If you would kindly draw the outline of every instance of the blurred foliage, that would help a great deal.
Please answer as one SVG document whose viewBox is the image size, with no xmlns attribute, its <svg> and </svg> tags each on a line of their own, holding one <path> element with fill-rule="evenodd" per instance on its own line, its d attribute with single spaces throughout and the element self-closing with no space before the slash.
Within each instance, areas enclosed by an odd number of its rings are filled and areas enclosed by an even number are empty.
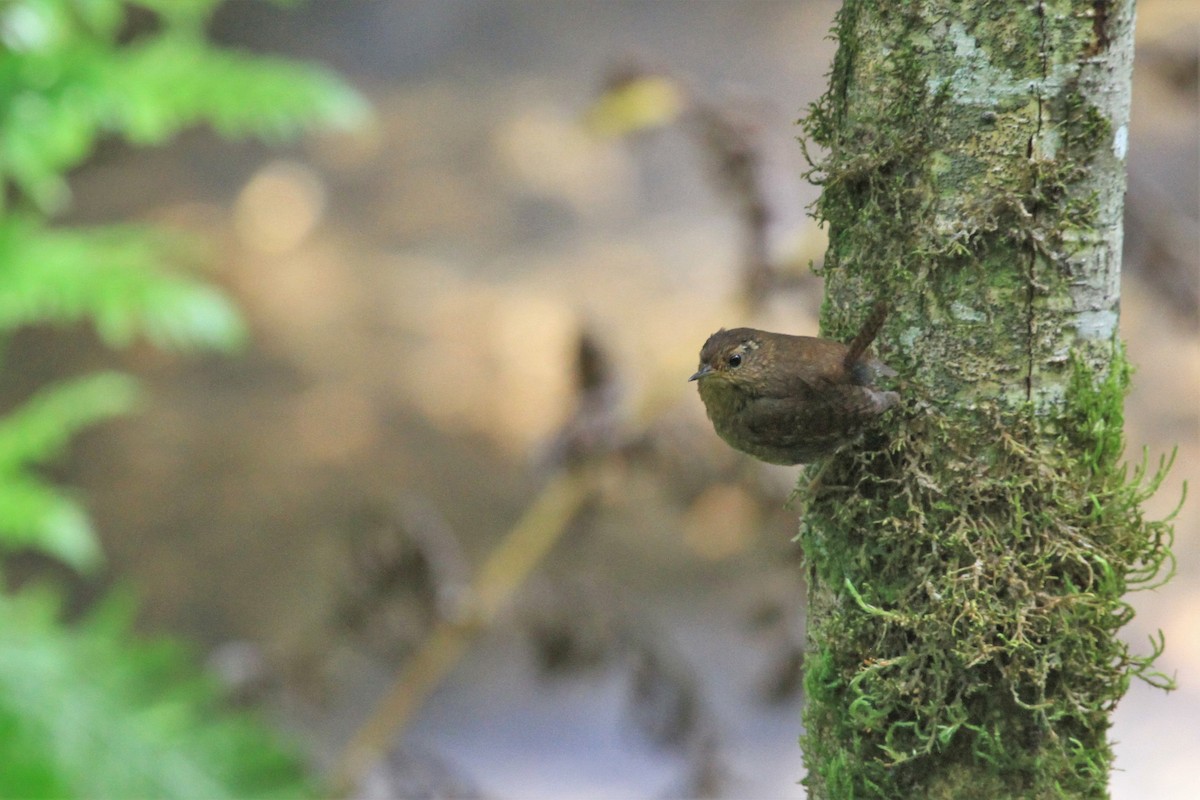
<svg viewBox="0 0 1200 800">
<path fill-rule="evenodd" d="M 189 125 L 208 124 L 223 136 L 254 136 L 274 141 L 316 125 L 350 125 L 366 114 L 362 99 L 332 76 L 306 64 L 212 47 L 205 28 L 219 0 L 0 0 L 0 345 L 22 326 L 89 323 L 104 344 L 121 348 L 141 338 L 158 347 L 230 349 L 245 339 L 244 325 L 223 294 L 186 272 L 195 250 L 180 236 L 146 226 L 112 225 L 68 229 L 50 222 L 69 202 L 68 174 L 91 156 L 100 142 L 115 138 L 134 145 L 161 144 Z M 93 796 L 218 797 L 304 793 L 297 762 L 278 747 L 265 730 L 220 709 L 215 688 L 198 678 L 188 658 L 170 643 L 137 641 L 129 632 L 130 604 L 110 601 L 83 624 L 64 624 L 52 589 L 39 587 L 0 593 L 0 796 Z M 44 465 L 61 455 L 78 429 L 131 409 L 137 389 L 129 377 L 105 372 L 45 386 L 0 417 L 0 556 L 25 549 L 44 553 L 86 573 L 103 560 L 99 543 L 79 502 L 45 475 Z"/>
<path fill-rule="evenodd" d="M 254 135 L 276 140 L 315 122 L 350 123 L 363 114 L 363 103 L 323 72 L 299 63 L 211 48 L 205 41 L 205 23 L 219 0 L 141 0 L 128 4 L 120 0 L 10 0 L 0 3 L 0 126 L 0 178 L 7 191 L 14 189 L 44 212 L 60 210 L 69 197 L 65 173 L 89 157 L 99 137 L 115 135 L 139 145 L 160 144 L 182 129 L 201 122 L 212 125 L 221 135 Z M 130 25 L 126 5 L 155 13 L 154 24 Z"/>
<path fill-rule="evenodd" d="M 178 260 L 187 243 L 150 227 L 113 225 L 81 230 L 66 230 L 47 227 L 38 218 L 0 218 L 0 263 L 6 266 L 0 281 L 0 336 L 24 325 L 49 322 L 68 323 L 89 320 L 102 340 L 112 346 L 129 345 L 139 334 L 160 347 L 201 346 L 227 348 L 239 344 L 244 336 L 243 326 L 234 309 L 220 293 L 193 278 L 164 270 L 164 266 Z"/>
<path fill-rule="evenodd" d="M 135 389 L 131 379 L 121 374 L 103 373 L 66 381 L 44 389 L 18 409 L 0 419 L 0 539 L 7 548 L 37 548 L 81 570 L 95 567 L 100 561 L 99 546 L 82 509 L 77 503 L 32 472 L 31 468 L 60 454 L 75 431 L 98 420 L 120 413 L 130 406 Z"/>
<path fill-rule="evenodd" d="M 0 595 L 0 752 L 0 797 L 182 798 L 295 797 L 307 794 L 292 754 L 272 743 L 266 731 L 244 716 L 221 712 L 216 685 L 197 676 L 188 654 L 172 642 L 142 640 L 130 634 L 133 605 L 121 596 L 111 597 L 84 621 L 67 627 L 61 623 L 57 599 L 49 591 L 28 589 L 17 595 Z"/>
<path fill-rule="evenodd" d="M 600 136 L 624 136 L 650 129 L 663 127 L 676 121 L 686 110 L 688 99 L 685 91 L 681 85 L 667 76 L 650 73 L 635 72 L 614 77 L 611 83 L 588 111 L 586 121 L 589 130 Z"/>
</svg>

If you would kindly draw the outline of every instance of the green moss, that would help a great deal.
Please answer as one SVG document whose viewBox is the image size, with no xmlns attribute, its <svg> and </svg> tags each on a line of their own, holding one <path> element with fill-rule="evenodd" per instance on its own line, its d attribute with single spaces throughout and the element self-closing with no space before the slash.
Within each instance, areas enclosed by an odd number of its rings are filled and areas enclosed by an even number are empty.
<svg viewBox="0 0 1200 800">
<path fill-rule="evenodd" d="M 825 787 L 827 797 L 1052 797 L 1055 785 L 1064 797 L 1103 797 L 1111 754 L 1105 738 L 1109 713 L 1135 675 L 1163 686 L 1150 655 L 1136 655 L 1114 634 L 1133 614 L 1123 596 L 1130 588 L 1145 587 L 1170 571 L 1171 526 L 1143 518 L 1140 505 L 1159 486 L 1169 463 L 1127 474 L 1122 466 L 1122 406 L 1130 369 L 1118 349 L 1108 375 L 1096 378 L 1081 360 L 1072 360 L 1071 389 L 1061 414 L 1039 419 L 1031 406 L 984 409 L 965 438 L 949 417 L 931 410 L 906 424 L 884 449 L 847 454 L 828 466 L 801 531 L 812 586 L 819 587 L 811 641 L 824 644 L 808 655 L 806 758 L 815 770 L 808 783 Z M 926 795 L 930 758 L 962 770 L 962 782 L 946 779 L 945 795 Z M 980 441 L 998 442 L 998 448 L 980 448 Z M 963 794 L 963 786 L 987 787 Z"/>
</svg>

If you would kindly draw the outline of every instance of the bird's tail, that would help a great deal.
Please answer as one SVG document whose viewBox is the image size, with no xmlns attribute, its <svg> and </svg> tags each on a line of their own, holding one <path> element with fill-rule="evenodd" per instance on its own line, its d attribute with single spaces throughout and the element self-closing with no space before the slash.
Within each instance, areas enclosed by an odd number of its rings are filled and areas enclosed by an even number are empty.
<svg viewBox="0 0 1200 800">
<path fill-rule="evenodd" d="M 888 311 L 887 301 L 881 299 L 876 302 L 862 327 L 850 344 L 844 360 L 845 368 L 850 369 L 858 362 L 877 336 L 886 318 Z"/>
</svg>

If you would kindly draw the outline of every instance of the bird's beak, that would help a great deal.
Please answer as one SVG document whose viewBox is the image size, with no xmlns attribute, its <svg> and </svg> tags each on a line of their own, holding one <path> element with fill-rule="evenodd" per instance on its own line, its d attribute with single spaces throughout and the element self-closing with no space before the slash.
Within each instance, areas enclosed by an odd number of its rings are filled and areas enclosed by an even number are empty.
<svg viewBox="0 0 1200 800">
<path fill-rule="evenodd" d="M 712 367 L 704 363 L 701 368 L 688 379 L 689 381 L 695 381 L 702 377 L 711 373 L 714 371 Z"/>
</svg>

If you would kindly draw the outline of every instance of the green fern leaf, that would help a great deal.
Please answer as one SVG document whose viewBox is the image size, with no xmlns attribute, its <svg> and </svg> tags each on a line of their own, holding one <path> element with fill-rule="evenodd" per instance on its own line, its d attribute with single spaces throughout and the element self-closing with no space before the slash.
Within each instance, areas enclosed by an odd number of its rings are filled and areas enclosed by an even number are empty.
<svg viewBox="0 0 1200 800">
<path fill-rule="evenodd" d="M 12 551 L 21 550 L 36 550 L 55 557 L 82 572 L 92 571 L 102 563 L 102 552 L 87 516 L 83 509 L 61 491 L 43 482 L 27 476 L 10 477 L 0 480 L 0 549 Z"/>
<path fill-rule="evenodd" d="M 42 389 L 22 406 L 0 418 L 0 480 L 32 465 L 45 463 L 61 454 L 73 436 L 84 427 L 131 410 L 136 398 L 136 385 L 132 378 L 118 373 L 106 372 L 66 381 Z"/>
<path fill-rule="evenodd" d="M 61 454 L 74 434 L 86 426 L 129 410 L 134 403 L 135 387 L 131 378 L 115 373 L 102 373 L 72 380 L 43 389 L 23 405 L 0 419 L 0 550 L 34 549 L 56 557 L 80 571 L 94 570 L 102 561 L 100 547 L 86 514 L 79 504 L 62 491 L 29 472 L 29 468 L 46 463 Z"/>
<path fill-rule="evenodd" d="M 173 348 L 192 346 L 231 350 L 244 342 L 245 329 L 232 305 L 213 287 L 185 276 L 166 272 L 163 267 L 178 259 L 180 239 L 146 228 L 122 226 L 67 230 L 45 227 L 32 220 L 11 218 L 0 223 L 0 332 L 42 322 L 73 323 L 90 318 L 103 341 L 114 347 L 127 346 L 141 333 L 158 346 Z"/>
<path fill-rule="evenodd" d="M 183 798 L 301 797 L 310 794 L 301 777 L 298 760 L 276 742 L 266 729 L 247 716 L 221 710 L 213 683 L 201 677 L 180 648 L 168 640 L 144 641 L 129 634 L 133 604 L 112 598 L 81 624 L 66 627 L 60 621 L 59 600 L 46 590 L 27 590 L 0 598 L 0 717 L 0 797 L 132 797 Z"/>
</svg>

